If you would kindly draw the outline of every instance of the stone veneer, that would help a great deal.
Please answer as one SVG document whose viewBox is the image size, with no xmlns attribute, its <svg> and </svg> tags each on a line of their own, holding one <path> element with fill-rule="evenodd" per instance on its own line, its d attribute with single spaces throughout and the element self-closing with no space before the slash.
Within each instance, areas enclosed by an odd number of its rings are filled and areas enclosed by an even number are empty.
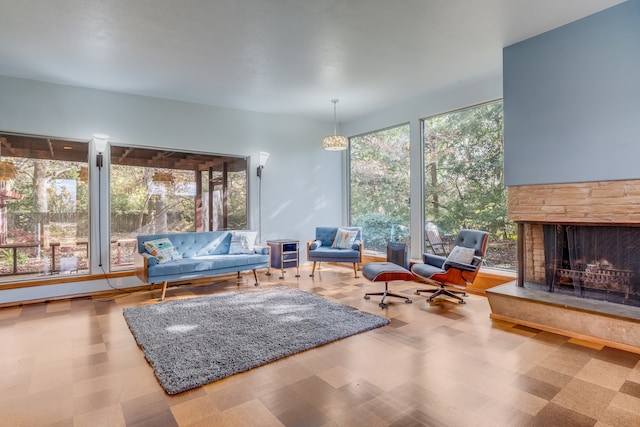
<svg viewBox="0 0 640 427">
<path fill-rule="evenodd" d="M 616 181 L 516 186 L 508 187 L 508 214 L 510 219 L 517 222 L 542 223 L 571 223 L 609 225 L 622 224 L 640 224 L 640 180 L 623 180 Z"/>
</svg>

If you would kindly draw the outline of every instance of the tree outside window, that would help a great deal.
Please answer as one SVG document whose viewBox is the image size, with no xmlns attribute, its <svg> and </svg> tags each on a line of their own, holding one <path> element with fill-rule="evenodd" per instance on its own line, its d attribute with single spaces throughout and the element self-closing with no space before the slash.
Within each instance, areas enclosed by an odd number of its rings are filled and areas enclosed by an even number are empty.
<svg viewBox="0 0 640 427">
<path fill-rule="evenodd" d="M 394 242 L 410 243 L 410 128 L 409 123 L 391 128 L 350 138 L 350 209 L 351 225 L 363 227 L 364 247 L 365 252 L 373 254 L 386 254 L 387 243 Z"/>
<path fill-rule="evenodd" d="M 515 225 L 507 219 L 507 193 L 503 179 L 504 140 L 503 135 L 503 101 L 496 101 L 428 118 L 423 120 L 424 168 L 425 227 L 435 225 L 445 240 L 464 228 L 485 230 L 491 234 L 486 259 L 486 265 L 500 268 L 515 269 L 516 263 L 515 247 L 516 243 Z M 432 251 L 425 238 L 425 251 Z"/>
<path fill-rule="evenodd" d="M 2 132 L 0 139 L 0 281 L 9 281 L 24 278 L 41 278 L 65 274 L 87 274 L 89 261 L 88 208 L 88 143 L 84 141 L 75 141 L 43 136 L 8 133 Z"/>
</svg>

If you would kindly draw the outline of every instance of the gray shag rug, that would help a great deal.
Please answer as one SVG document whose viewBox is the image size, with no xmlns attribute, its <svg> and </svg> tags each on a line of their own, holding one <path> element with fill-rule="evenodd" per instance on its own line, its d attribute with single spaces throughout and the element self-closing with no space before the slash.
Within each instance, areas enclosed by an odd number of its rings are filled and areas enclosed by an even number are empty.
<svg viewBox="0 0 640 427">
<path fill-rule="evenodd" d="M 124 316 L 135 338 L 153 369 L 160 383 L 168 394 L 176 394 L 302 351 L 388 324 L 388 319 L 327 300 L 320 296 L 281 286 L 273 286 L 256 290 L 241 292 L 226 292 L 212 295 L 124 309 Z"/>
</svg>

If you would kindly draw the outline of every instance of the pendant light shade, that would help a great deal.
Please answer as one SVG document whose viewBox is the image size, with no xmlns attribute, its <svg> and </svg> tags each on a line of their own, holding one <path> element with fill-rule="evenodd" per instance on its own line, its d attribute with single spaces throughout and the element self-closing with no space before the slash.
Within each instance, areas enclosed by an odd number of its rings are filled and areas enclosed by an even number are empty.
<svg viewBox="0 0 640 427">
<path fill-rule="evenodd" d="M 322 142 L 323 149 L 330 151 L 337 151 L 346 150 L 348 147 L 348 138 L 344 136 L 337 135 L 337 126 L 336 105 L 339 100 L 338 99 L 334 99 L 330 101 L 334 104 L 334 134 L 330 136 L 325 137 Z"/>
<path fill-rule="evenodd" d="M 0 140 L 0 181 L 4 182 L 14 178 L 17 173 L 14 163 L 12 161 L 6 160 L 1 156 L 1 148 L 3 143 L 6 143 L 6 140 L 3 136 Z"/>
<path fill-rule="evenodd" d="M 13 162 L 7 160 L 1 159 L 0 162 L 0 181 L 8 181 L 12 179 L 17 175 L 17 171 Z"/>
<path fill-rule="evenodd" d="M 158 171 L 153 174 L 152 178 L 152 182 L 165 185 L 171 185 L 175 183 L 175 181 L 174 177 L 170 172 L 162 171 Z"/>
</svg>

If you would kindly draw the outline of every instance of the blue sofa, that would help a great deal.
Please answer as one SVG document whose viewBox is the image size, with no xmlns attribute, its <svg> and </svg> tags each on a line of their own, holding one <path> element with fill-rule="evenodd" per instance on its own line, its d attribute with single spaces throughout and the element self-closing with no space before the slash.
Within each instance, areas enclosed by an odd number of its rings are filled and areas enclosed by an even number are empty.
<svg viewBox="0 0 640 427">
<path fill-rule="evenodd" d="M 256 281 L 255 286 L 260 285 L 256 270 L 262 268 L 269 268 L 269 247 L 255 246 L 254 253 L 229 254 L 232 237 L 232 231 L 211 231 L 209 232 L 193 232 L 166 234 L 143 235 L 137 236 L 137 253 L 135 253 L 135 267 L 136 275 L 145 283 L 150 285 L 162 283 L 162 289 L 161 300 L 164 300 L 168 283 L 180 282 L 185 283 L 195 279 L 226 274 L 252 270 Z M 157 257 L 148 252 L 143 243 L 167 237 L 181 258 L 160 263 Z"/>
<path fill-rule="evenodd" d="M 307 243 L 307 257 L 308 261 L 313 261 L 312 271 L 310 276 L 313 278 L 317 262 L 344 262 L 353 263 L 355 279 L 359 277 L 357 273 L 359 265 L 362 261 L 363 242 L 362 231 L 362 227 L 316 227 L 316 234 L 315 239 Z M 339 248 L 333 247 L 334 240 L 339 229 L 347 230 L 356 232 L 356 237 L 347 248 Z"/>
</svg>

